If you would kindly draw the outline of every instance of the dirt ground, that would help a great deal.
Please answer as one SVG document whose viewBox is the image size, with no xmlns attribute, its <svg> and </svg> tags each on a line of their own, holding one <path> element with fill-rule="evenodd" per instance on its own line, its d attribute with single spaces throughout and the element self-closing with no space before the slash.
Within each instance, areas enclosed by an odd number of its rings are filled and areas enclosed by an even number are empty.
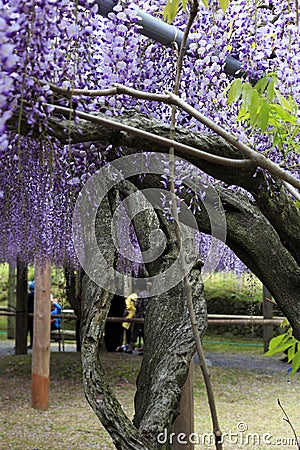
<svg viewBox="0 0 300 450">
<path fill-rule="evenodd" d="M 85 399 L 82 386 L 80 354 L 73 352 L 52 352 L 51 359 L 50 408 L 44 412 L 33 410 L 30 403 L 31 355 L 23 356 L 16 356 L 4 354 L 0 355 L 0 377 L 1 385 L 0 408 L 0 449 L 31 450 L 111 449 L 115 448 L 110 438 L 96 417 Z M 287 449 L 296 449 L 291 429 L 284 419 L 284 415 L 277 403 L 278 397 L 282 403 L 299 435 L 300 431 L 300 373 L 291 378 L 287 371 L 287 365 L 276 359 L 272 360 L 256 355 L 242 355 L 212 352 L 207 354 L 211 364 L 210 370 L 214 388 L 222 431 L 226 434 L 224 450 L 244 449 L 248 450 Z M 133 399 L 135 388 L 135 382 L 141 361 L 141 356 L 108 353 L 103 353 L 103 362 L 114 390 L 125 411 L 130 418 L 133 414 Z M 215 447 L 209 440 L 211 425 L 204 386 L 199 367 L 196 363 L 194 392 L 195 398 L 195 433 L 193 437 L 195 444 L 195 450 L 209 450 Z"/>
</svg>

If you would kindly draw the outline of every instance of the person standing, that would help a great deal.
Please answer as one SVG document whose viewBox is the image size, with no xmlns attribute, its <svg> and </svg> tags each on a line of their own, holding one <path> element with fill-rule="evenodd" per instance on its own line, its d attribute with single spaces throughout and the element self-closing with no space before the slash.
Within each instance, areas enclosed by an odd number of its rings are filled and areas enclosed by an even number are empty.
<svg viewBox="0 0 300 450">
<path fill-rule="evenodd" d="M 60 315 L 61 316 L 62 312 L 62 308 L 60 304 L 57 301 L 57 299 L 51 299 L 51 330 L 57 330 L 61 328 L 61 324 L 62 320 L 61 317 L 53 317 L 54 316 Z"/>
<path fill-rule="evenodd" d="M 135 307 L 135 303 L 138 297 L 136 292 L 135 291 L 127 297 L 125 301 L 125 306 L 126 308 L 122 317 L 130 319 L 134 317 L 136 309 Z M 132 327 L 130 322 L 123 322 L 122 325 L 124 329 L 125 327 L 126 341 L 126 346 L 128 346 L 129 347 L 131 339 L 131 333 Z"/>
<path fill-rule="evenodd" d="M 147 307 L 148 306 L 149 298 L 152 286 L 152 282 L 146 282 L 146 289 L 142 290 L 143 291 L 138 290 L 138 297 L 135 303 L 135 310 L 134 317 L 140 319 L 145 319 Z M 133 351 L 138 337 L 143 339 L 144 344 L 144 323 L 134 323 L 131 335 L 130 344 L 129 348 L 126 353 L 132 353 Z M 142 355 L 143 353 L 143 346 L 139 350 L 139 354 Z"/>
</svg>

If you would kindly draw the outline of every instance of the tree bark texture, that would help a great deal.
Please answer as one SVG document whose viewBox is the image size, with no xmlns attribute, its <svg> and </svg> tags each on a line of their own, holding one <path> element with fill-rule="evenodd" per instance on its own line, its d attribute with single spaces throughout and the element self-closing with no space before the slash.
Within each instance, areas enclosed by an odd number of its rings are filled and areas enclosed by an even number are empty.
<svg viewBox="0 0 300 450">
<path fill-rule="evenodd" d="M 101 362 L 99 347 L 99 343 L 103 333 L 105 322 L 113 295 L 101 288 L 85 274 L 82 283 L 81 340 L 81 351 L 83 371 L 83 381 L 86 398 L 100 421 L 110 434 L 117 449 L 124 450 L 151 450 L 147 442 L 133 425 L 129 418 L 126 416 L 108 383 L 106 375 Z M 111 241 L 111 215 L 109 202 L 106 198 L 102 203 L 97 215 L 96 235 L 99 240 L 104 240 Z M 115 252 L 107 251 L 105 255 L 106 261 L 112 266 L 114 266 L 116 256 Z M 112 248 L 108 244 L 107 249 Z M 92 260 L 91 265 L 95 264 Z"/>
<path fill-rule="evenodd" d="M 153 450 L 161 448 L 157 441 L 157 436 L 165 430 L 169 430 L 173 422 L 179 413 L 180 390 L 186 380 L 191 360 L 195 352 L 195 345 L 185 299 L 183 283 L 181 281 L 176 287 L 158 297 L 152 297 L 149 304 L 145 320 L 145 337 L 144 356 L 137 384 L 138 389 L 135 398 L 135 412 L 134 423 L 151 442 Z M 201 267 L 196 263 L 189 276 L 193 292 L 193 299 L 200 335 L 203 335 L 206 328 L 206 311 L 204 299 L 202 293 L 203 285 L 201 279 Z"/>
<path fill-rule="evenodd" d="M 151 449 L 155 450 L 161 448 L 157 440 L 157 436 L 166 430 L 169 432 L 172 424 L 180 412 L 180 401 L 181 389 L 186 380 L 191 362 L 196 350 L 190 319 L 186 303 L 183 281 L 179 278 L 176 286 L 160 295 L 152 297 L 149 302 L 145 319 L 144 331 L 145 335 L 144 356 L 137 383 L 137 390 L 135 398 L 135 416 L 133 422 L 151 443 Z M 177 257 L 179 244 L 176 237 L 174 224 L 166 220 L 161 210 L 155 211 L 145 210 L 143 214 L 137 215 L 134 219 L 134 225 L 141 249 L 145 250 L 151 248 L 150 233 L 159 227 L 167 238 L 167 244 L 165 252 L 161 256 L 146 264 L 147 269 L 150 277 L 162 273 L 173 264 Z M 206 307 L 203 295 L 203 285 L 201 275 L 201 262 L 197 259 L 189 274 L 192 289 L 194 306 L 200 337 L 204 334 L 207 324 L 207 318 Z M 132 192 L 124 183 L 122 192 L 129 196 Z"/>
</svg>

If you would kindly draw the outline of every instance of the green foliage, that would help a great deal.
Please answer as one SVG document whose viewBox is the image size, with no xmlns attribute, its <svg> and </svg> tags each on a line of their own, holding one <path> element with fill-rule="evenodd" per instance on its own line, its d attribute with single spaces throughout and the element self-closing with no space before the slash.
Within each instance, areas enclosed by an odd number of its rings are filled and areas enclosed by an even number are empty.
<svg viewBox="0 0 300 450">
<path fill-rule="evenodd" d="M 265 356 L 270 356 L 287 351 L 288 362 L 292 363 L 292 367 L 291 374 L 295 374 L 300 367 L 300 343 L 292 334 L 292 330 L 290 326 L 286 332 L 275 337 L 271 340 L 269 346 L 269 350 L 265 354 Z M 281 323 L 281 327 L 285 327 L 288 323 L 286 319 Z"/>
<path fill-rule="evenodd" d="M 221 8 L 225 13 L 228 7 L 230 2 L 228 1 L 230 0 L 219 0 L 219 3 Z"/>
<path fill-rule="evenodd" d="M 54 298 L 58 298 L 63 307 L 67 307 L 66 300 L 65 283 L 65 279 L 64 270 L 61 268 L 57 268 L 53 266 L 52 268 L 51 287 L 51 292 Z M 3 307 L 7 306 L 8 288 L 8 273 L 9 269 L 8 264 L 0 264 L 0 306 Z M 34 280 L 34 266 L 28 266 L 28 281 Z"/>
<path fill-rule="evenodd" d="M 171 24 L 177 15 L 179 11 L 181 6 L 185 11 L 187 6 L 188 0 L 167 0 L 167 3 L 163 11 L 163 16 L 165 21 L 166 19 L 170 25 Z M 219 3 L 220 7 L 223 11 L 225 13 L 229 5 L 230 1 L 231 0 L 219 0 Z M 207 8 L 209 7 L 209 1 L 207 0 L 202 0 L 203 5 Z"/>
<path fill-rule="evenodd" d="M 247 273 L 238 276 L 233 272 L 216 272 L 206 280 L 204 284 L 204 295 L 207 300 L 218 299 L 225 302 L 229 299 L 235 299 L 237 302 L 246 303 L 254 299 L 255 302 L 261 302 L 263 297 L 262 292 L 262 283 L 254 276 L 250 279 Z"/>
<path fill-rule="evenodd" d="M 261 79 L 253 86 L 248 82 L 244 82 L 239 78 L 233 81 L 229 90 L 227 102 L 229 105 L 234 103 L 239 102 L 239 108 L 237 121 L 246 123 L 255 131 L 271 134 L 273 137 L 273 147 L 277 146 L 280 150 L 300 152 L 300 142 L 295 142 L 295 138 L 300 132 L 300 127 L 297 119 L 298 111 L 296 100 L 292 96 L 284 97 L 277 88 L 278 80 L 275 74 L 269 74 Z"/>
<path fill-rule="evenodd" d="M 172 23 L 178 12 L 180 3 L 180 0 L 168 0 L 163 12 L 163 16 L 166 21 L 167 18 L 168 23 Z M 186 6 L 186 0 L 184 2 Z"/>
</svg>

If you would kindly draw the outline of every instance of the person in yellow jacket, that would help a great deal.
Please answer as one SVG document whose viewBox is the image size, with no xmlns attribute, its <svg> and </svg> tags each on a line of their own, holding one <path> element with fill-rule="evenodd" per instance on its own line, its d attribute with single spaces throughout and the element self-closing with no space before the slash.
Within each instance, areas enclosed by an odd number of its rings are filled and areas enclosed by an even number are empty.
<svg viewBox="0 0 300 450">
<path fill-rule="evenodd" d="M 135 306 L 138 296 L 135 292 L 131 294 L 125 299 L 125 306 L 126 308 L 124 314 L 124 318 L 133 318 L 136 310 Z M 130 345 L 131 333 L 131 325 L 133 325 L 129 322 L 123 322 L 122 325 L 125 328 L 126 332 L 126 344 Z"/>
</svg>

